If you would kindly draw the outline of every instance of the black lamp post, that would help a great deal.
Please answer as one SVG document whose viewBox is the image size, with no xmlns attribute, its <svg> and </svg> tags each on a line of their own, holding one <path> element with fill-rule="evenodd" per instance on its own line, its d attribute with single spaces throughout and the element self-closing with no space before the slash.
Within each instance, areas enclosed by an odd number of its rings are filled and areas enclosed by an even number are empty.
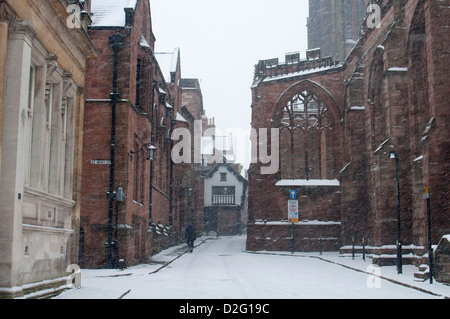
<svg viewBox="0 0 450 319">
<path fill-rule="evenodd" d="M 402 274 L 402 251 L 401 228 L 401 219 L 400 196 L 400 189 L 399 166 L 399 156 L 397 152 L 393 151 L 392 150 L 389 154 L 389 158 L 391 159 L 395 159 L 396 161 L 396 171 L 397 193 L 397 246 L 397 268 L 398 274 Z"/>
<path fill-rule="evenodd" d="M 424 199 L 426 199 L 427 203 L 427 220 L 428 244 L 429 266 L 429 268 L 430 284 L 433 284 L 434 268 L 433 255 L 432 240 L 431 219 L 431 213 L 430 196 L 429 187 L 425 187 L 424 192 Z"/>
<path fill-rule="evenodd" d="M 135 151 L 130 151 L 129 153 L 130 161 L 134 160 L 133 159 L 133 155 L 136 154 L 140 153 L 145 147 L 146 151 L 146 160 L 150 161 L 150 171 L 149 192 L 149 228 L 152 224 L 152 185 L 153 165 L 153 161 L 155 161 L 157 157 L 157 148 L 153 145 L 152 141 L 151 143 L 147 143 L 143 145 L 142 146 L 139 150 Z"/>
</svg>

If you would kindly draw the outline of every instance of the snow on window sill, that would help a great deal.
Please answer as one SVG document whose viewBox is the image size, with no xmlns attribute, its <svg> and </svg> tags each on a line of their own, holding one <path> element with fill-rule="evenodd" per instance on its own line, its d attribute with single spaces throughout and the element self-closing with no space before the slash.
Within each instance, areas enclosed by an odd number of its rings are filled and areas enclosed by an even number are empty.
<svg viewBox="0 0 450 319">
<path fill-rule="evenodd" d="M 307 180 L 301 179 L 297 179 L 295 180 L 281 180 L 276 183 L 276 186 L 280 187 L 297 186 L 307 186 L 311 187 L 324 186 L 329 186 L 338 187 L 340 186 L 340 182 L 336 179 L 332 180 L 319 180 L 315 179 Z"/>
</svg>

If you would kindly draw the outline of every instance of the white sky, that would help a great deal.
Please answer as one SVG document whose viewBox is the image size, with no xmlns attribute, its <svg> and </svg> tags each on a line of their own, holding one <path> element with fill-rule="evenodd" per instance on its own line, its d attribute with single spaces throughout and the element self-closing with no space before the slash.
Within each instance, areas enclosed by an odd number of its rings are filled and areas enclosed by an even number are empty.
<svg viewBox="0 0 450 319">
<path fill-rule="evenodd" d="M 181 70 L 183 78 L 200 78 L 206 116 L 216 118 L 216 125 L 220 130 L 249 128 L 251 120 L 251 90 L 254 68 L 258 61 L 271 58 L 279 58 L 282 62 L 286 53 L 299 51 L 302 59 L 306 56 L 307 42 L 307 33 L 306 28 L 308 13 L 308 0 L 182 0 L 150 0 L 153 30 L 156 37 L 156 52 L 171 51 L 176 47 L 180 47 L 181 57 Z"/>
</svg>

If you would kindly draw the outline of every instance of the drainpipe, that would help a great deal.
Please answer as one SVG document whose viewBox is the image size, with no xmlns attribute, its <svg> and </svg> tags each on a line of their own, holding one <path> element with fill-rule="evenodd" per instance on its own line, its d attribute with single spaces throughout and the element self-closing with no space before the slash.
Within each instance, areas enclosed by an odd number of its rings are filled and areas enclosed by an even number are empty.
<svg viewBox="0 0 450 319">
<path fill-rule="evenodd" d="M 173 163 L 172 158 L 170 158 L 169 161 L 169 224 L 172 228 L 173 224 L 173 183 L 174 179 L 173 174 Z M 168 112 L 168 114 L 170 118 L 169 139 L 170 139 L 168 153 L 169 151 L 169 157 L 171 157 L 171 150 L 172 150 L 173 146 L 172 134 L 174 129 L 175 121 L 175 117 L 174 110 Z"/>
<path fill-rule="evenodd" d="M 152 200 L 153 178 L 153 162 L 154 161 L 150 160 L 150 165 L 149 188 L 149 209 L 148 213 L 149 217 L 148 224 L 149 229 L 152 229 L 153 221 L 152 216 Z M 153 80 L 152 85 L 152 90 L 151 113 L 151 120 L 150 118 L 151 126 L 151 145 L 154 145 L 154 129 L 155 125 L 154 124 L 155 102 L 155 91 L 157 87 L 158 84 L 156 80 Z M 150 256 L 154 255 L 153 254 L 153 241 L 154 235 L 153 230 L 151 231 L 150 244 Z"/>
<path fill-rule="evenodd" d="M 155 98 L 155 91 L 157 87 L 158 83 L 154 80 L 152 84 L 152 94 L 151 109 L 152 107 L 151 114 L 151 145 L 154 145 L 154 126 Z M 151 228 L 153 223 L 152 218 L 152 198 L 153 168 L 153 162 L 154 161 L 150 160 L 150 168 L 149 195 L 149 228 Z M 152 237 L 153 239 L 153 234 Z"/>
<path fill-rule="evenodd" d="M 109 269 L 113 269 L 114 265 L 113 266 L 112 249 L 114 244 L 112 238 L 113 227 L 112 225 L 114 201 L 115 194 L 114 189 L 114 174 L 115 156 L 116 134 L 115 130 L 116 120 L 116 111 L 117 101 L 121 95 L 117 92 L 118 56 L 119 50 L 124 46 L 124 37 L 119 34 L 115 34 L 109 37 L 109 44 L 112 48 L 114 53 L 113 76 L 113 90 L 110 95 L 112 106 L 111 138 L 110 151 L 110 181 L 109 190 L 107 194 L 109 200 L 108 211 L 108 240 L 106 244 L 107 248 L 107 265 Z"/>
</svg>

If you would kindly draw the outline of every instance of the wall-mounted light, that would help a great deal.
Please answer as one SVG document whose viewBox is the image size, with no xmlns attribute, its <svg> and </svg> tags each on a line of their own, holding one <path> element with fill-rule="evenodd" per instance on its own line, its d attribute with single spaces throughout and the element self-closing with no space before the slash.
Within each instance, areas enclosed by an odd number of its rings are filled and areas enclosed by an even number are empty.
<svg viewBox="0 0 450 319">
<path fill-rule="evenodd" d="M 156 160 L 157 154 L 157 149 L 153 144 L 149 143 L 146 144 L 145 144 L 137 151 L 131 151 L 129 152 L 130 160 L 131 162 L 133 159 L 134 154 L 138 154 L 139 153 L 145 148 L 146 148 L 146 154 L 147 152 L 146 160 L 152 161 Z"/>
<path fill-rule="evenodd" d="M 157 152 L 157 150 L 155 146 L 151 144 L 151 145 L 148 146 L 147 151 L 147 160 L 153 161 L 156 160 Z"/>
</svg>

